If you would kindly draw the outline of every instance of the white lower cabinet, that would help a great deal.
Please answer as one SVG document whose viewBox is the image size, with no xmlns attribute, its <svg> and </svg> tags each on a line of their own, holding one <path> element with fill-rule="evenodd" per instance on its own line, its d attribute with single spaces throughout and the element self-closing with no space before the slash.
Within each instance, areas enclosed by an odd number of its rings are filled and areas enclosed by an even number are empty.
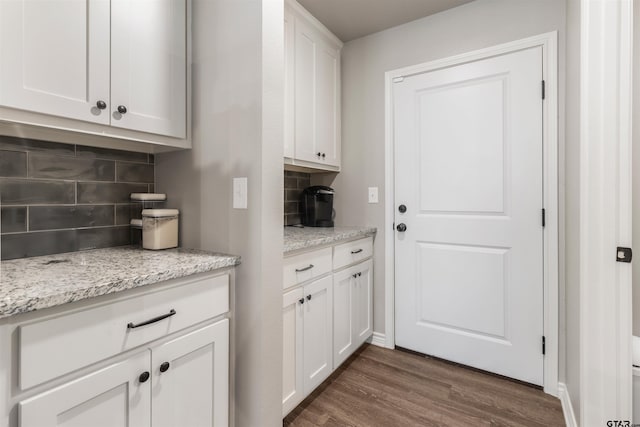
<svg viewBox="0 0 640 427">
<path fill-rule="evenodd" d="M 151 380 L 141 381 L 143 373 L 150 369 L 151 354 L 148 349 L 123 361 L 107 367 L 21 402 L 19 406 L 19 422 L 22 427 L 60 426 L 71 427 L 105 427 L 150 426 L 151 416 Z"/>
<path fill-rule="evenodd" d="M 334 274 L 334 301 L 333 360 L 335 369 L 341 364 L 372 335 L 372 261 L 369 260 Z"/>
<path fill-rule="evenodd" d="M 67 427 L 168 426 L 227 426 L 229 418 L 228 408 L 229 372 L 228 358 L 229 350 L 229 319 L 224 319 L 217 322 L 136 354 L 127 359 L 20 402 L 19 415 L 21 427 L 61 426 Z"/>
<path fill-rule="evenodd" d="M 373 279 L 372 238 L 365 238 L 333 247 L 290 256 L 284 262 L 284 277 L 287 278 L 287 271 L 297 266 L 310 266 L 326 273 L 318 278 L 308 275 L 306 279 L 291 274 L 284 287 L 294 287 L 283 294 L 283 415 L 284 417 L 318 386 L 371 336 L 373 331 L 372 302 Z M 332 257 L 332 273 L 320 267 L 319 254 L 331 249 Z M 363 252 L 366 258 L 356 258 Z"/>
<path fill-rule="evenodd" d="M 182 336 L 152 349 L 151 355 L 152 363 L 152 387 L 151 391 L 152 401 L 152 427 L 198 426 L 227 426 L 229 422 L 229 320 L 225 319 Z"/>
<path fill-rule="evenodd" d="M 332 371 L 332 312 L 332 294 L 333 288 L 331 275 L 304 286 L 288 292 L 283 295 L 283 415 L 285 415 L 298 405 L 307 395 L 327 378 Z"/>
</svg>

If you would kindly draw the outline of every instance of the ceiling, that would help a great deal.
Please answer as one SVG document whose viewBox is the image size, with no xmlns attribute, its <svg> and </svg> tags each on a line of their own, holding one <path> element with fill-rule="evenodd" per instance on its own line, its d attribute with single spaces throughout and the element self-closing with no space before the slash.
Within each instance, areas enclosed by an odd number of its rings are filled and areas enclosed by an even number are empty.
<svg viewBox="0 0 640 427">
<path fill-rule="evenodd" d="M 473 0 L 298 0 L 304 7 L 339 38 L 345 42 L 427 16 L 471 2 Z"/>
</svg>

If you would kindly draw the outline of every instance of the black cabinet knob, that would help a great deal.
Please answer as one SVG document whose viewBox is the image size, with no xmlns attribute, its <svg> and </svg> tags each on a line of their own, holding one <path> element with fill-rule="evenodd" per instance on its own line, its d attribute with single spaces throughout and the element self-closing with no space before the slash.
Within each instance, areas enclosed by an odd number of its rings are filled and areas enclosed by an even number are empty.
<svg viewBox="0 0 640 427">
<path fill-rule="evenodd" d="M 140 383 L 144 383 L 145 382 L 149 379 L 150 375 L 151 374 L 147 371 L 146 371 L 141 374 L 140 373 L 139 379 L 138 377 Z"/>
<path fill-rule="evenodd" d="M 398 208 L 399 212 L 401 213 L 405 213 L 407 211 L 407 207 L 403 204 L 401 204 Z"/>
<path fill-rule="evenodd" d="M 357 276 L 357 273 L 355 273 L 351 276 L 354 278 L 358 277 Z"/>
<path fill-rule="evenodd" d="M 312 295 L 310 294 L 311 295 L 307 295 L 306 299 L 307 297 L 307 300 L 311 300 L 312 299 Z"/>
<path fill-rule="evenodd" d="M 128 110 L 127 110 L 126 106 L 122 105 L 120 105 L 117 107 L 117 111 L 121 114 L 126 114 Z"/>
<path fill-rule="evenodd" d="M 170 367 L 170 363 L 168 362 L 163 362 L 160 366 L 160 372 L 166 372 Z"/>
<path fill-rule="evenodd" d="M 305 301 L 304 298 L 301 298 L 299 301 L 300 304 L 304 304 Z"/>
<path fill-rule="evenodd" d="M 319 157 L 320 157 L 322 153 L 318 152 L 317 155 Z"/>
<path fill-rule="evenodd" d="M 407 230 L 407 226 L 403 223 L 399 223 L 396 228 L 398 232 L 405 232 Z"/>
<path fill-rule="evenodd" d="M 325 153 L 322 153 L 322 157 L 323 159 L 327 156 L 326 155 Z"/>
<path fill-rule="evenodd" d="M 99 100 L 98 102 L 97 100 L 96 106 L 98 109 L 103 110 L 107 108 L 107 105 L 105 101 Z"/>
</svg>

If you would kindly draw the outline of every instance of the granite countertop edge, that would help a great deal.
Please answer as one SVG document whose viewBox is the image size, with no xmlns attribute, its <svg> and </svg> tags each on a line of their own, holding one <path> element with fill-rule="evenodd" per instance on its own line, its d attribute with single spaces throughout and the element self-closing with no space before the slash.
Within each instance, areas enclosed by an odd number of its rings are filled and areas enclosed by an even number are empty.
<svg viewBox="0 0 640 427">
<path fill-rule="evenodd" d="M 374 236 L 377 232 L 377 228 L 365 226 L 363 227 L 337 227 L 331 228 L 309 227 L 300 228 L 298 227 L 285 227 L 284 242 L 283 253 L 286 255 L 295 252 L 334 244 L 365 237 Z"/>
<path fill-rule="evenodd" d="M 57 283 L 51 286 L 34 285 L 29 291 L 23 291 L 29 287 L 28 278 L 24 280 L 21 287 L 8 287 L 0 285 L 0 319 L 26 313 L 55 307 L 70 303 L 152 285 L 174 279 L 178 279 L 222 269 L 234 267 L 240 264 L 242 258 L 238 256 L 202 251 L 192 251 L 200 257 L 206 257 L 210 256 L 210 260 L 203 260 L 187 265 L 171 265 L 164 270 L 125 277 L 115 277 L 104 280 L 97 279 L 92 283 L 81 280 L 82 284 L 75 287 Z M 81 256 L 82 252 L 68 254 L 60 254 L 56 256 Z M 43 259 L 57 257 L 53 255 L 44 257 L 30 258 L 26 260 L 32 261 L 38 258 Z M 162 258 L 162 252 L 155 252 L 155 256 Z M 72 275 L 65 283 L 72 282 L 74 279 Z M 103 250 L 98 249 L 90 252 L 98 253 Z M 183 255 L 189 257 L 188 250 Z M 6 261 L 1 264 L 11 263 L 11 261 Z M 10 291 L 17 288 L 17 292 Z"/>
</svg>

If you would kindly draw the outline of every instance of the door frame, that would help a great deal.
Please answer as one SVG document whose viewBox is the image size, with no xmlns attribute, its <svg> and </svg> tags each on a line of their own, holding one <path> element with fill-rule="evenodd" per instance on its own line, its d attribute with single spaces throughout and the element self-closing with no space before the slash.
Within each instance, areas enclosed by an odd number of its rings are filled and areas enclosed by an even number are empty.
<svg viewBox="0 0 640 427">
<path fill-rule="evenodd" d="M 543 58 L 543 78 L 545 82 L 545 101 L 543 105 L 543 203 L 546 212 L 546 225 L 543 230 L 544 242 L 544 253 L 543 292 L 544 298 L 543 329 L 546 340 L 546 353 L 543 364 L 543 383 L 545 392 L 558 397 L 558 333 L 559 317 L 558 302 L 559 298 L 558 261 L 559 250 L 558 179 L 558 39 L 557 31 L 539 35 L 442 59 L 389 71 L 385 73 L 385 225 L 390 232 L 385 239 L 385 348 L 395 348 L 395 237 L 394 221 L 395 215 L 394 173 L 394 162 L 393 83 L 394 79 L 476 61 L 535 47 L 542 46 Z"/>
<path fill-rule="evenodd" d="M 607 420 L 632 420 L 632 264 L 616 262 L 615 252 L 617 246 L 632 246 L 632 160 L 633 12 L 634 0 L 603 1 L 581 0 L 580 132 L 580 364 L 580 421 L 582 425 L 605 425 Z"/>
</svg>

